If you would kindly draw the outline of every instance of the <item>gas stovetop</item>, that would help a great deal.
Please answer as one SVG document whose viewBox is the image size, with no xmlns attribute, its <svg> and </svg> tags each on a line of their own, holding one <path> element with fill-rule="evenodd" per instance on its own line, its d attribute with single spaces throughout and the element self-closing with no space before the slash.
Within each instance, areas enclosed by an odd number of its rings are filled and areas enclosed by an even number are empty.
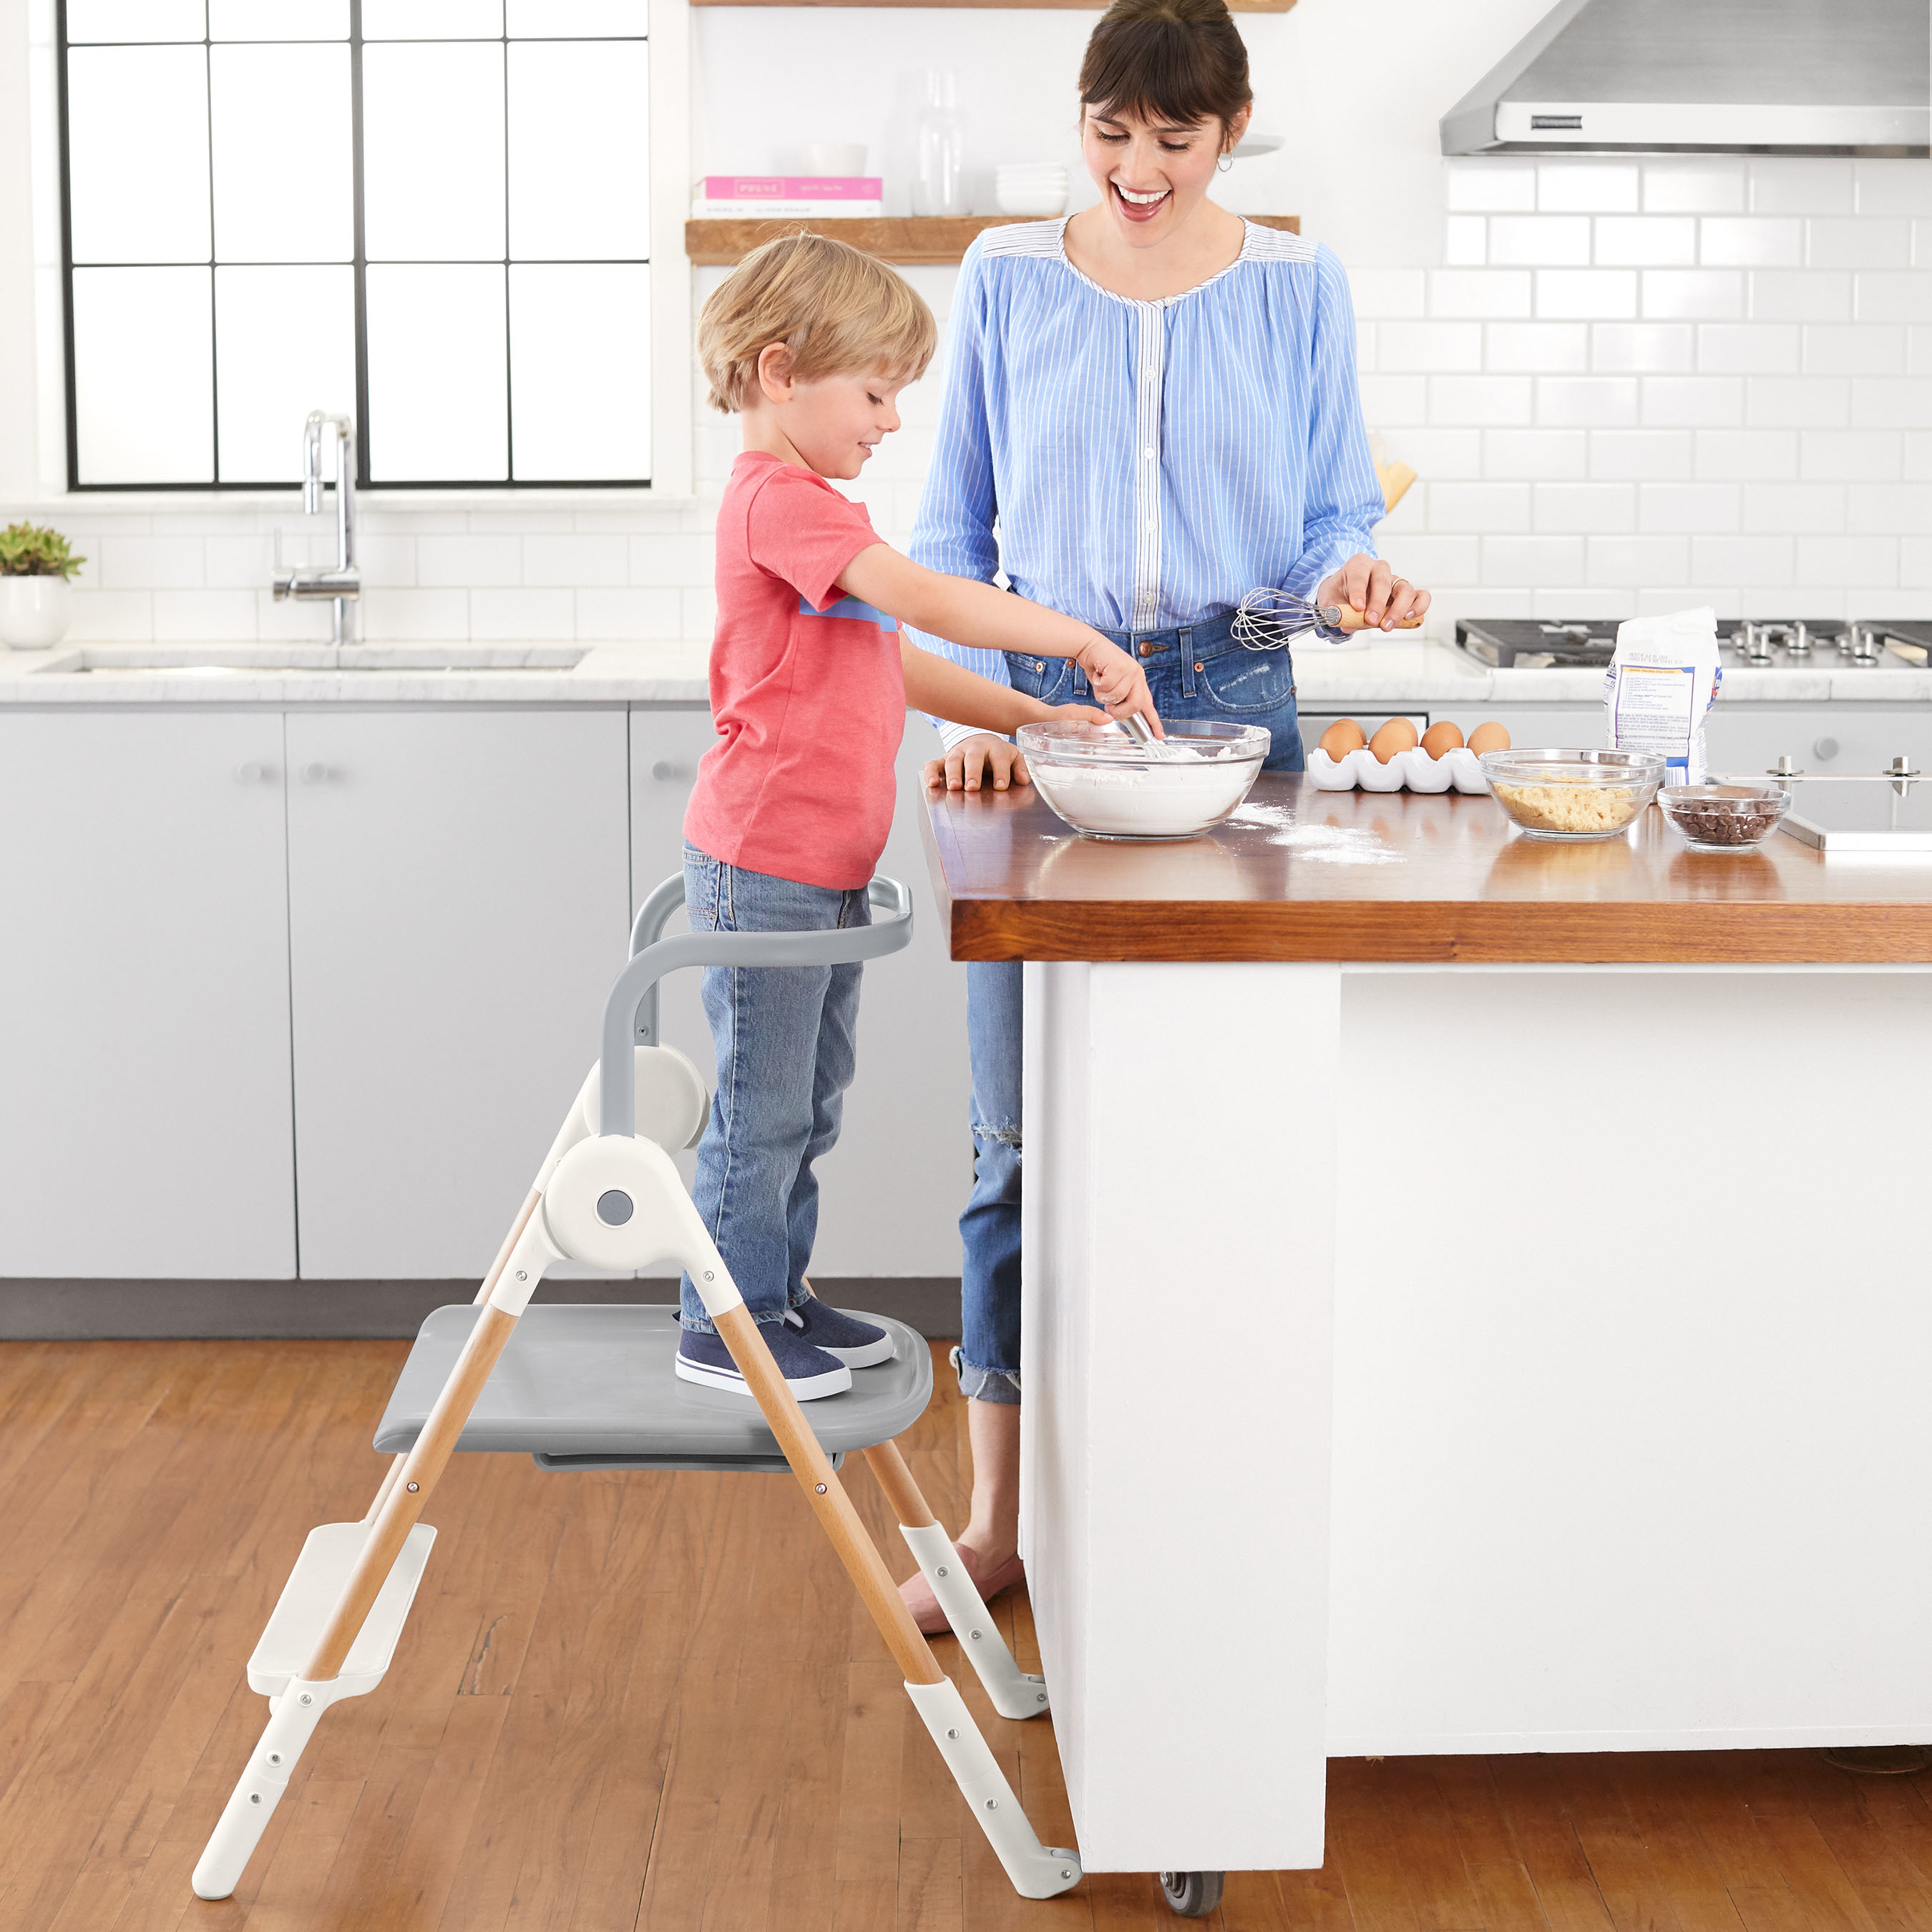
<svg viewBox="0 0 1932 1932">
<path fill-rule="evenodd" d="M 1932 666 L 1932 620 L 1759 620 L 1719 621 L 1723 661 L 1726 668 L 1762 668 Z M 1486 666 L 1523 668 L 1601 667 L 1610 662 L 1617 626 L 1616 620 L 1559 621 L 1467 619 L 1456 623 L 1456 641 L 1462 650 Z"/>
</svg>

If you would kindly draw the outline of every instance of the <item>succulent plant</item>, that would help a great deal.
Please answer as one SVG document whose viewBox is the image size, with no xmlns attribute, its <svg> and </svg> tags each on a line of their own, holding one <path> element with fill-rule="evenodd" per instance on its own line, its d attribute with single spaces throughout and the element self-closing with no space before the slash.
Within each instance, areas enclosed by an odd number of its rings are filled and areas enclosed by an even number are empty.
<svg viewBox="0 0 1932 1932">
<path fill-rule="evenodd" d="M 37 527 L 22 521 L 0 530 L 0 575 L 49 576 L 72 578 L 87 559 L 72 554 L 64 537 L 50 528 Z"/>
</svg>

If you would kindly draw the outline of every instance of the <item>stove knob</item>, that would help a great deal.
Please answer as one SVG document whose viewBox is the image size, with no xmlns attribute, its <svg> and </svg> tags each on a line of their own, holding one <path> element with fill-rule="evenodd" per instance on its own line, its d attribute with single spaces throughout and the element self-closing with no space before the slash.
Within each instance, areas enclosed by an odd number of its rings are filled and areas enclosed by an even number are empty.
<svg viewBox="0 0 1932 1932">
<path fill-rule="evenodd" d="M 1838 741 L 1831 736 L 1822 736 L 1816 741 L 1812 748 L 1812 755 L 1821 762 L 1830 761 L 1837 757 L 1840 748 Z"/>
</svg>

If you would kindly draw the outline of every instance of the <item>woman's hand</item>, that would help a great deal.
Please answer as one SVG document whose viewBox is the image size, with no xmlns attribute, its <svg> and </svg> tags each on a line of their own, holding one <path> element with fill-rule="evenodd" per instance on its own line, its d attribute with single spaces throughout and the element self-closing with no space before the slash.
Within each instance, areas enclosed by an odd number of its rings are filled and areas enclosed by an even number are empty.
<svg viewBox="0 0 1932 1932">
<path fill-rule="evenodd" d="M 928 760 L 922 770 L 926 785 L 974 793 L 983 788 L 1000 790 L 1031 782 L 1024 756 L 1013 743 L 1003 737 L 982 734 L 961 741 L 940 758 Z M 1070 704 L 1041 709 L 1041 722 L 1048 718 L 1100 724 L 1107 722 L 1106 714 L 1088 706 Z"/>
<path fill-rule="evenodd" d="M 1137 660 L 1110 640 L 1096 632 L 1077 654 L 1075 661 L 1081 666 L 1094 692 L 1112 716 L 1117 718 L 1138 713 L 1147 720 L 1157 737 L 1166 736 L 1154 704 L 1144 673 Z"/>
<path fill-rule="evenodd" d="M 1366 626 L 1390 630 L 1407 619 L 1419 619 L 1430 606 L 1431 594 L 1394 575 L 1388 562 L 1358 552 L 1323 583 L 1314 601 L 1321 604 L 1347 604 L 1363 613 Z"/>
</svg>

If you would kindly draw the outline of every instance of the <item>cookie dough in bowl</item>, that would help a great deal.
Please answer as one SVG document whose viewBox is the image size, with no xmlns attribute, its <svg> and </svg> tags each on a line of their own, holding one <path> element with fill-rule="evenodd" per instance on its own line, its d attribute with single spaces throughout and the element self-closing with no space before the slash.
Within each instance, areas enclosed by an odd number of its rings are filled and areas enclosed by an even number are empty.
<svg viewBox="0 0 1932 1932">
<path fill-rule="evenodd" d="M 1268 755 L 1271 736 L 1265 728 L 1213 721 L 1187 720 L 1170 725 L 1166 739 L 1150 746 L 1138 745 L 1115 724 L 1054 722 L 1022 727 L 1016 736 L 1041 797 L 1072 830 L 1088 837 L 1119 839 L 1174 839 L 1195 836 L 1221 822 L 1245 800 Z"/>
</svg>

